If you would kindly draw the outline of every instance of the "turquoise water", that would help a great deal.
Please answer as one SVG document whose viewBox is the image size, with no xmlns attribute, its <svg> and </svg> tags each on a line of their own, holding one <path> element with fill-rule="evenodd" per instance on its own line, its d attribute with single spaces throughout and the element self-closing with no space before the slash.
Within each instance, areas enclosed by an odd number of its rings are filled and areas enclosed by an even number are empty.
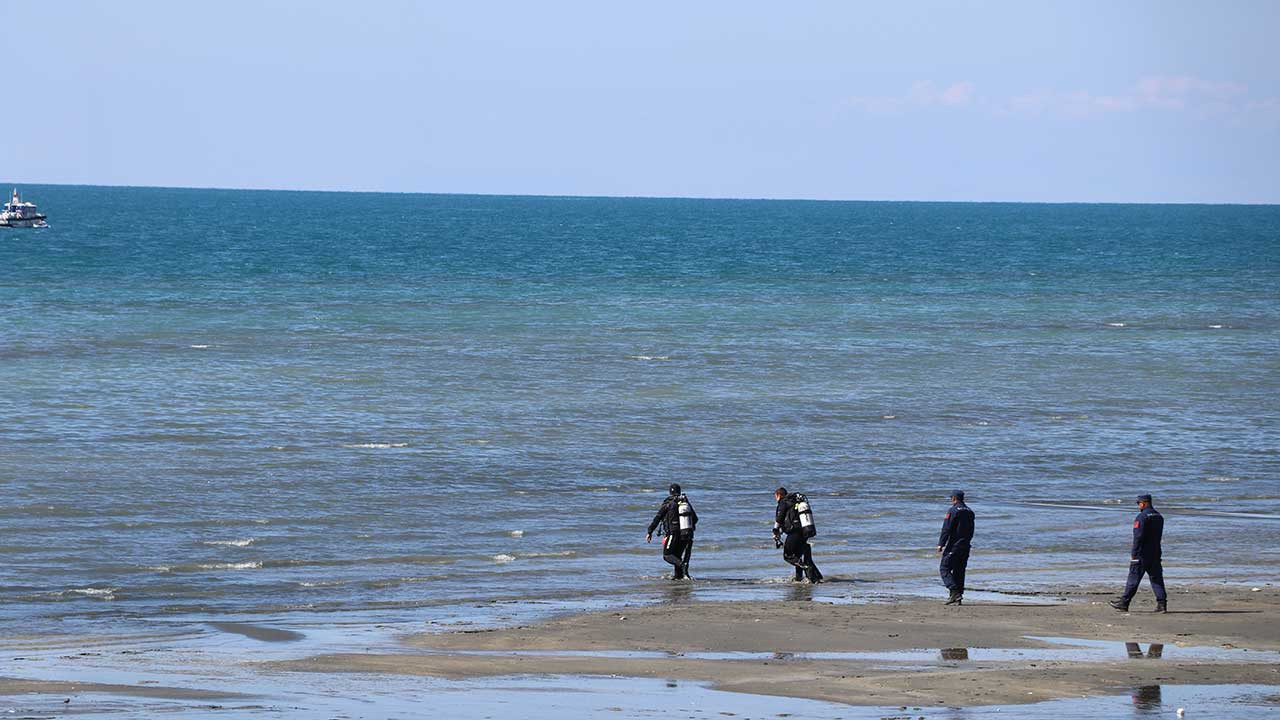
<svg viewBox="0 0 1280 720">
<path fill-rule="evenodd" d="M 863 203 L 447 196 L 27 186 L 53 227 L 0 236 L 0 623 L 117 622 L 223 614 L 435 619 L 672 597 L 655 546 L 644 546 L 643 530 L 670 481 L 683 482 L 702 518 L 694 561 L 695 597 L 769 597 L 790 591 L 776 581 L 788 574 L 769 541 L 773 488 L 782 483 L 813 498 L 820 531 L 814 552 L 828 575 L 863 582 L 823 585 L 816 593 L 938 592 L 933 545 L 949 489 L 966 488 L 979 520 L 970 584 L 1005 591 L 1124 580 L 1132 494 L 1150 490 L 1167 516 L 1166 563 L 1170 582 L 1273 580 L 1280 561 L 1280 207 Z"/>
</svg>

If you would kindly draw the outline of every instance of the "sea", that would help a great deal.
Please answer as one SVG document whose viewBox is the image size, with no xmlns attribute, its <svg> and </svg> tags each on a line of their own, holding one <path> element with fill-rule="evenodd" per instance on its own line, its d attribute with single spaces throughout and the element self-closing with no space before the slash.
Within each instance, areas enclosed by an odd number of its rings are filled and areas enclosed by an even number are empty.
<svg viewBox="0 0 1280 720">
<path fill-rule="evenodd" d="M 1280 206 L 848 202 L 389 194 L 30 185 L 20 189 L 49 216 L 50 229 L 0 231 L 0 631 L 108 634 L 229 620 L 338 627 L 363 622 L 427 627 L 504 624 L 557 613 L 643 603 L 792 598 L 799 592 L 771 539 L 775 487 L 807 493 L 816 514 L 815 560 L 832 581 L 803 592 L 850 604 L 909 595 L 941 598 L 935 543 L 951 490 L 964 489 L 978 521 L 968 581 L 974 592 L 1038 598 L 1073 588 L 1118 591 L 1126 575 L 1135 494 L 1149 492 L 1166 517 L 1165 570 L 1173 592 L 1205 584 L 1270 585 L 1280 569 Z M 689 583 L 676 583 L 645 530 L 672 482 L 680 482 L 700 515 Z"/>
</svg>

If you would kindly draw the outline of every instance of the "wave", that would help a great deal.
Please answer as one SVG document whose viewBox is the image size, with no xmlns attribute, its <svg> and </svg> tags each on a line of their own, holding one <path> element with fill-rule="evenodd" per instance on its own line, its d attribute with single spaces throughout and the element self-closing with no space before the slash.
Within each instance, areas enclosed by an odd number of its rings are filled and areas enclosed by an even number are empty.
<svg viewBox="0 0 1280 720">
<path fill-rule="evenodd" d="M 117 587 L 100 588 L 88 587 L 85 588 L 77 588 L 65 590 L 57 593 L 58 596 L 75 595 L 79 595 L 107 600 L 115 600 L 114 593 L 121 589 Z"/>
<path fill-rule="evenodd" d="M 742 584 L 755 585 L 764 585 L 787 584 L 785 585 L 797 584 L 791 576 L 783 576 L 760 578 L 752 580 L 747 580 Z"/>
<path fill-rule="evenodd" d="M 354 443 L 352 444 L 345 444 L 341 446 L 350 449 L 387 449 L 408 447 L 408 443 Z"/>
<path fill-rule="evenodd" d="M 360 584 L 365 587 L 372 589 L 383 589 L 395 587 L 406 584 L 410 584 L 432 582 L 449 579 L 448 575 L 429 575 L 427 576 L 408 576 L 393 578 L 387 578 L 362 581 Z"/>
<path fill-rule="evenodd" d="M 497 563 L 508 563 L 514 561 L 517 557 L 507 554 L 498 554 L 491 557 L 492 560 Z"/>
<path fill-rule="evenodd" d="M 68 518 L 91 517 L 95 514 L 90 510 L 47 504 L 27 504 L 29 505 L 16 506 L 0 509 L 0 518 L 26 518 L 30 517 L 51 518 Z"/>
<path fill-rule="evenodd" d="M 197 564 L 189 566 L 182 566 L 177 569 L 181 570 L 193 569 L 196 570 L 230 570 L 261 569 L 264 564 L 260 561 L 246 561 L 244 562 L 212 563 Z"/>
<path fill-rule="evenodd" d="M 147 569 L 160 571 L 177 572 L 190 572 L 210 570 L 239 569 L 268 569 L 342 567 L 356 567 L 390 565 L 447 565 L 459 561 L 459 556 L 407 555 L 383 556 L 336 558 L 283 558 L 236 562 L 210 563 L 188 563 L 169 567 L 161 566 Z"/>
<path fill-rule="evenodd" d="M 255 542 L 256 538 L 248 538 L 246 539 L 220 540 L 207 540 L 199 541 L 201 545 L 216 546 L 247 547 Z"/>
<path fill-rule="evenodd" d="M 630 359 L 644 361 L 665 361 L 670 360 L 670 356 L 664 355 L 632 355 L 627 357 Z"/>
<path fill-rule="evenodd" d="M 543 552 L 521 553 L 517 553 L 516 557 L 525 558 L 567 557 L 573 557 L 578 555 L 577 551 L 569 550 L 564 551 L 551 551 Z"/>
</svg>

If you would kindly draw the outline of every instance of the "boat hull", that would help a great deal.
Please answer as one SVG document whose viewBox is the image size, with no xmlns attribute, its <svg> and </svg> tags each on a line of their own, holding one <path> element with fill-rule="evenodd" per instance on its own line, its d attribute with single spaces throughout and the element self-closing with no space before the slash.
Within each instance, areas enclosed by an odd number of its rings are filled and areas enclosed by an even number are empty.
<svg viewBox="0 0 1280 720">
<path fill-rule="evenodd" d="M 6 219 L 0 219 L 0 228 L 44 228 L 48 227 L 45 216 L 41 215 L 28 218 Z"/>
</svg>

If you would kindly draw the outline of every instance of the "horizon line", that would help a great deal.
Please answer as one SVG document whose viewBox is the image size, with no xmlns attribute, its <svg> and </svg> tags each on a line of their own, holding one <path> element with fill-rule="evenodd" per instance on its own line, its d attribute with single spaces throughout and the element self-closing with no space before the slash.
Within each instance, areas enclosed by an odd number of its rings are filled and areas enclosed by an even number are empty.
<svg viewBox="0 0 1280 720">
<path fill-rule="evenodd" d="M 657 200 L 781 202 L 846 203 L 987 204 L 1040 205 L 1140 205 L 1276 207 L 1280 202 L 1221 201 L 1217 202 L 1206 201 L 1036 200 L 957 200 L 901 199 L 862 199 L 840 198 L 717 196 L 635 195 L 527 193 L 475 192 L 456 192 L 404 190 L 332 189 L 264 187 L 242 187 L 187 185 L 112 184 L 40 182 L 25 183 L 29 186 L 79 187 L 94 188 L 188 190 L 306 193 L 407 195 L 513 198 L 576 199 Z M 21 187 L 24 183 L 16 182 L 15 187 Z"/>
</svg>

